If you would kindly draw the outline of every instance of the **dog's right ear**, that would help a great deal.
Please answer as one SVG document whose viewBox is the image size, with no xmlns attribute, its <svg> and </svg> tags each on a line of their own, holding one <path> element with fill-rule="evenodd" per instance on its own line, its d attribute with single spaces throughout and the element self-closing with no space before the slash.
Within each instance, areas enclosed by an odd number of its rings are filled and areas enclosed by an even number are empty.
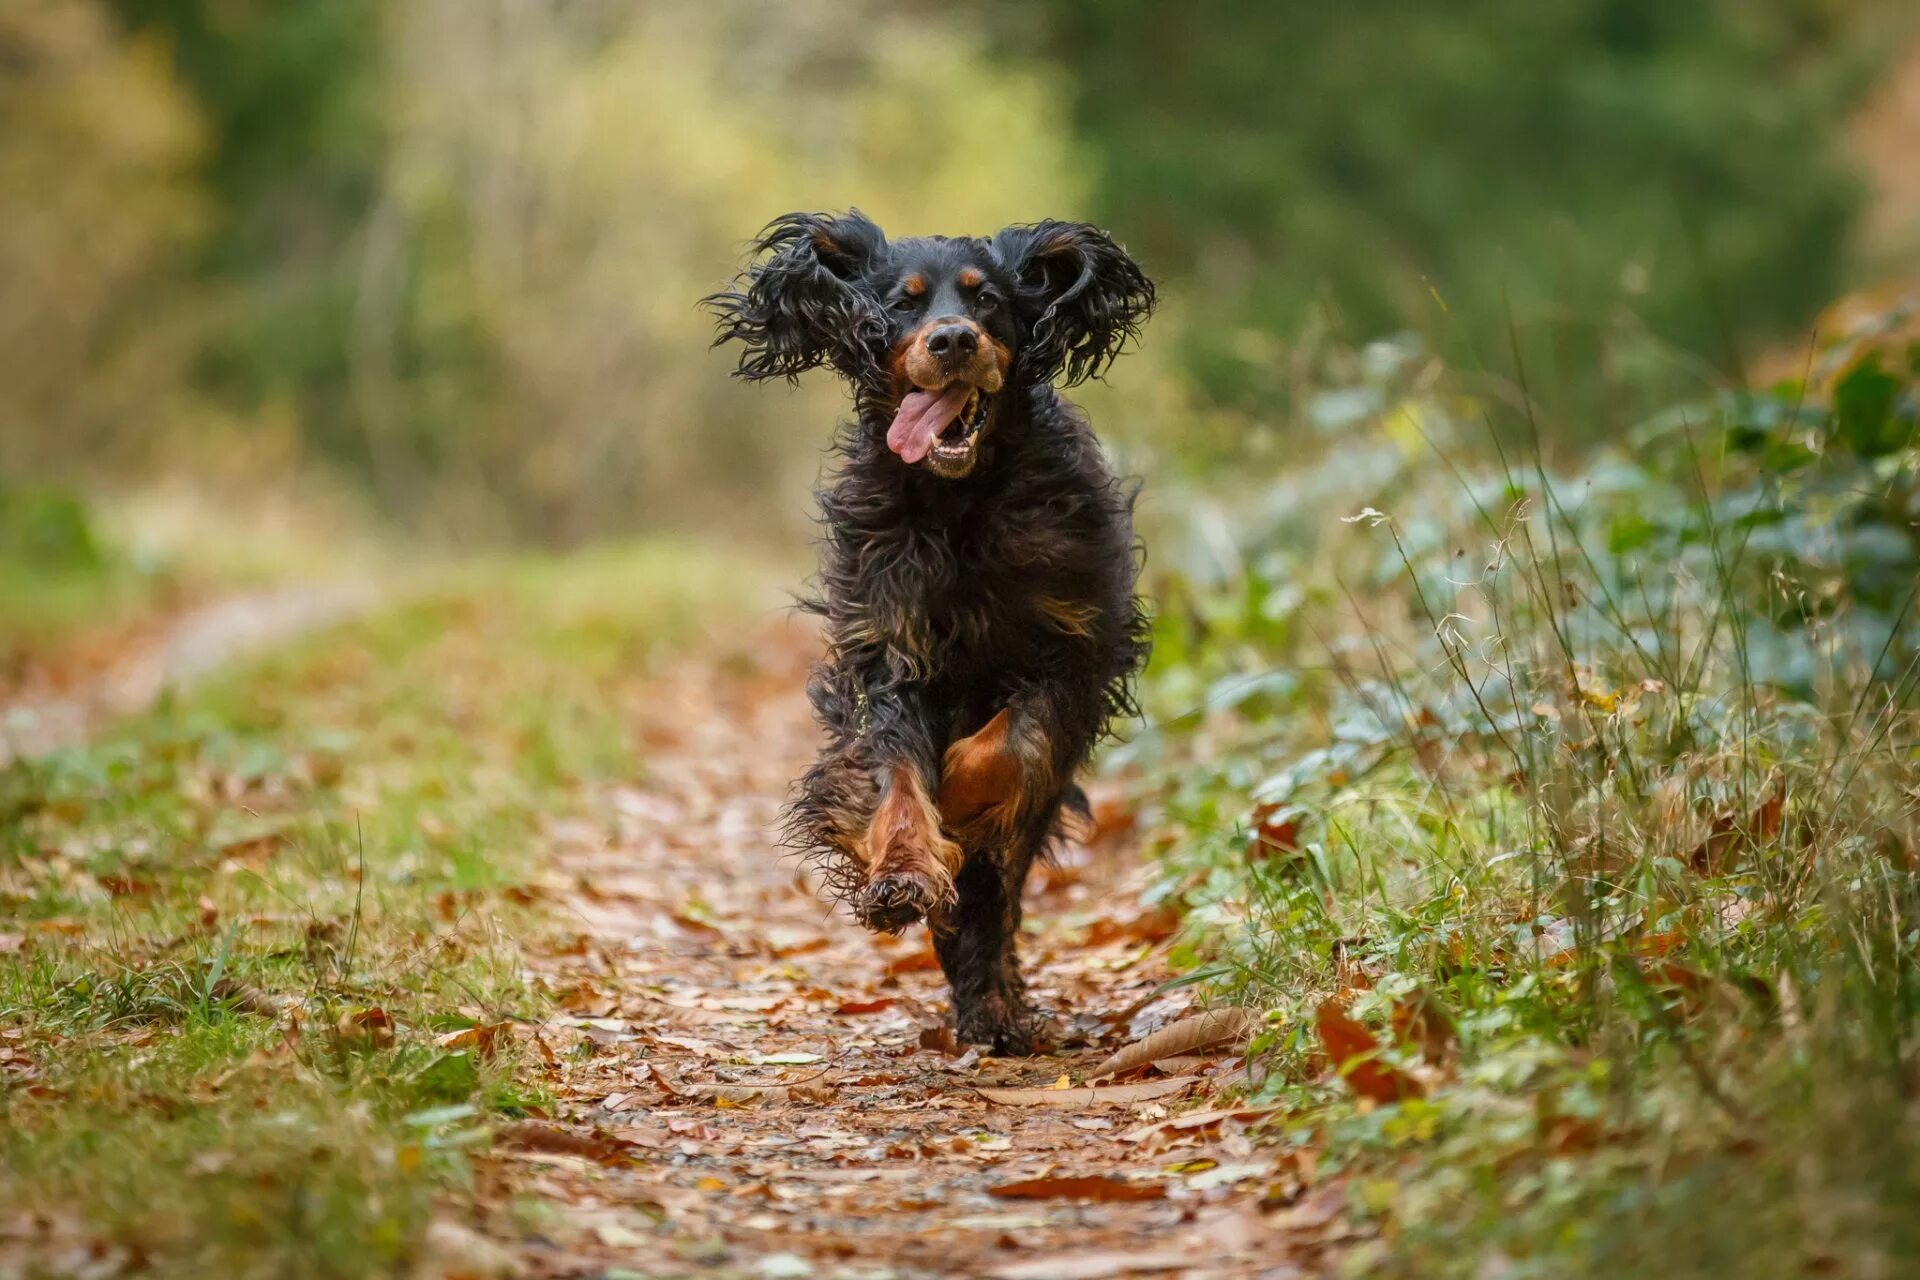
<svg viewBox="0 0 1920 1280">
<path fill-rule="evenodd" d="M 794 213 L 777 218 L 765 228 L 752 247 L 751 260 L 728 289 L 705 297 L 701 303 L 717 317 L 715 346 L 734 339 L 744 344 L 735 375 L 756 380 L 779 376 L 790 379 L 827 361 L 851 376 L 869 349 L 885 340 L 885 320 L 877 302 L 858 282 L 887 245 L 880 227 L 854 209 L 843 215 Z"/>
</svg>

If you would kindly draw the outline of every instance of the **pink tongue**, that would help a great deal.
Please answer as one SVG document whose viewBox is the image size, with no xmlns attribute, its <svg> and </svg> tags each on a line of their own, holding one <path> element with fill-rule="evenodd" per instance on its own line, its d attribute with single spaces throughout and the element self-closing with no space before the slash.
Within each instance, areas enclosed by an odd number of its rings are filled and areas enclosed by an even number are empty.
<svg viewBox="0 0 1920 1280">
<path fill-rule="evenodd" d="M 938 395 L 920 390 L 910 391 L 903 397 L 887 435 L 888 447 L 909 464 L 917 463 L 930 451 L 936 438 L 955 418 L 964 406 L 972 390 L 966 382 L 954 382 Z"/>
</svg>

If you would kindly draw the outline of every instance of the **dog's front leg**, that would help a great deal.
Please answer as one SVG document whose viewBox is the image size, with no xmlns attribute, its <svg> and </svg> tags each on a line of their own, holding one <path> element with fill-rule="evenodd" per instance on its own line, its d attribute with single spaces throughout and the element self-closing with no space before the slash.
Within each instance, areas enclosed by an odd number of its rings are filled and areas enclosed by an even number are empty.
<svg viewBox="0 0 1920 1280">
<path fill-rule="evenodd" d="M 887 766 L 878 805 L 867 826 L 863 849 L 867 879 L 851 898 L 856 918 L 870 930 L 894 932 L 924 917 L 936 928 L 955 899 L 954 879 L 961 865 L 961 848 L 942 832 L 937 808 L 919 768 L 905 759 Z"/>
</svg>

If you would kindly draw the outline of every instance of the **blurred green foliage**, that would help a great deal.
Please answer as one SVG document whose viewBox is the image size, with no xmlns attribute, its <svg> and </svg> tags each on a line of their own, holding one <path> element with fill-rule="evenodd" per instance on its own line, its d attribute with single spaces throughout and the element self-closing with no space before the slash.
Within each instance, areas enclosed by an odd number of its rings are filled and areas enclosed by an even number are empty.
<svg viewBox="0 0 1920 1280">
<path fill-rule="evenodd" d="M 248 413 L 279 396 L 297 399 L 315 433 L 329 437 L 347 375 L 344 335 L 354 302 L 353 241 L 377 192 L 387 130 L 382 122 L 383 30 L 377 6 L 366 0 L 107 0 L 131 37 L 167 50 L 175 76 L 203 117 L 208 139 L 198 172 L 214 210 L 213 226 L 200 243 L 195 279 L 224 303 L 205 331 L 198 361 L 202 383 Z"/>
<path fill-rule="evenodd" d="M 1444 5 L 1388 0 L 1344 4 L 1048 0 L 1021 8 L 1022 26 L 1074 72 L 1078 124 L 1103 157 L 1097 208 L 1156 267 L 1190 276 L 1199 315 L 1186 332 L 1192 361 L 1210 395 L 1257 402 L 1271 393 L 1275 373 L 1243 331 L 1294 333 L 1311 307 L 1325 307 L 1350 343 L 1413 324 L 1495 366 L 1507 363 L 1509 318 L 1534 331 L 1557 384 L 1592 382 L 1609 329 L 1646 327 L 1738 374 L 1742 344 L 1793 330 L 1841 286 L 1860 189 L 1843 144 L 1843 124 L 1887 49 L 1895 6 L 1872 0 L 1566 0 L 1468 0 Z"/>
<path fill-rule="evenodd" d="M 894 233 L 979 232 L 1043 216 L 1097 215 L 1129 242 L 1166 286 L 1146 359 L 1120 367 L 1127 399 L 1099 406 L 1103 429 L 1167 462 L 1245 461 L 1249 439 L 1301 430 L 1298 348 L 1327 332 L 1349 342 L 1415 324 L 1456 367 L 1532 375 L 1518 393 L 1580 410 L 1548 415 L 1562 439 L 1606 438 L 1703 370 L 1674 355 L 1676 345 L 1738 372 L 1744 346 L 1800 325 L 1846 276 L 1857 195 L 1842 130 L 1901 26 L 1897 0 L 1598 0 L 1312 5 L 1065 0 L 933 12 L 878 0 L 744 0 L 724 7 L 487 0 L 22 0 L 0 15 L 0 166 L 13 212 L 0 233 L 0 469 L 72 483 L 186 470 L 200 481 L 355 494 L 387 520 L 447 536 L 572 542 L 640 527 L 798 523 L 838 392 L 822 383 L 795 393 L 730 386 L 692 301 L 725 278 L 753 229 L 785 209 L 860 206 Z"/>
<path fill-rule="evenodd" d="M 1920 834 L 1913 798 L 1920 755 L 1920 541 L 1920 309 L 1912 299 L 1838 315 L 1803 380 L 1671 407 L 1625 441 L 1562 464 L 1490 430 L 1470 389 L 1411 340 L 1329 357 L 1310 414 L 1326 437 L 1279 475 L 1201 487 L 1164 503 L 1153 531 L 1161 607 L 1144 695 L 1149 722 L 1129 746 L 1166 899 L 1187 910 L 1186 976 L 1267 1011 L 1250 1051 L 1256 1099 L 1277 1105 L 1268 1137 L 1316 1152 L 1316 1177 L 1346 1173 L 1347 1208 L 1377 1233 L 1348 1256 L 1342 1274 L 1395 1277 L 1911 1275 L 1920 1250 L 1910 1210 L 1920 1148 L 1892 1118 L 1911 1095 L 1920 1012 Z M 1322 1000 L 1377 1028 L 1380 1060 L 1416 1075 L 1422 1095 L 1358 1106 L 1315 1027 Z M 1405 1016 L 1438 1008 L 1444 1049 L 1430 1053 Z"/>
</svg>

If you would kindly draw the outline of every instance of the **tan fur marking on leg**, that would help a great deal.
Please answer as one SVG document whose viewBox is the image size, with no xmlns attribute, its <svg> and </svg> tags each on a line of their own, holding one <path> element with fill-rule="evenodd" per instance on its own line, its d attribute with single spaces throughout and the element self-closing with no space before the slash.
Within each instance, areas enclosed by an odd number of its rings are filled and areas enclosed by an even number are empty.
<svg viewBox="0 0 1920 1280">
<path fill-rule="evenodd" d="M 960 847 L 941 832 L 940 817 L 914 770 L 905 764 L 895 765 L 887 792 L 869 824 L 863 852 L 872 877 L 909 874 L 922 876 L 937 887 L 942 900 L 952 897 L 952 881 L 963 857 Z"/>
<path fill-rule="evenodd" d="M 1022 816 L 1022 804 L 1028 797 L 1049 795 L 1052 784 L 1051 748 L 1038 725 L 1029 717 L 1014 718 L 1011 708 L 1003 708 L 979 731 L 952 744 L 946 753 L 940 797 L 940 814 L 950 829 L 970 843 L 1003 840 L 1010 836 Z"/>
<path fill-rule="evenodd" d="M 942 819 L 951 826 L 964 825 L 986 808 L 1007 802 L 1018 783 L 1018 763 L 1010 751 L 1011 711 L 1003 707 L 982 729 L 949 745 L 945 753 L 938 805 Z"/>
</svg>

